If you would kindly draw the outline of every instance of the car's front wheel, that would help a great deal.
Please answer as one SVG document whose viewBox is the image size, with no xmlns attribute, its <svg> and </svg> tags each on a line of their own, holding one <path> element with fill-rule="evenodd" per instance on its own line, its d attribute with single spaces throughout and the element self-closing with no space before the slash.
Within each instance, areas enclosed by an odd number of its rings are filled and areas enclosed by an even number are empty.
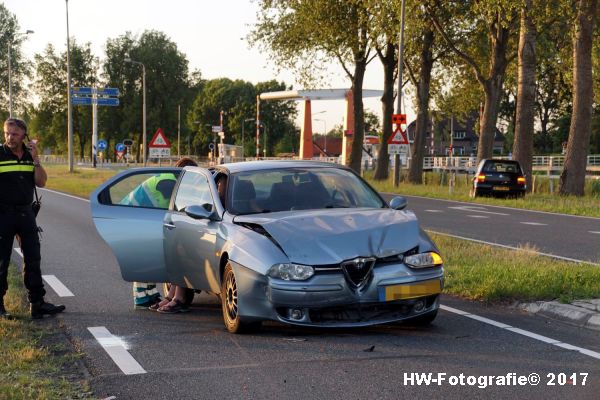
<svg viewBox="0 0 600 400">
<path fill-rule="evenodd" d="M 239 296 L 237 280 L 233 269 L 230 263 L 226 264 L 221 285 L 221 298 L 223 318 L 226 329 L 231 333 L 242 333 L 258 329 L 261 325 L 260 321 L 256 322 L 248 322 L 243 320 L 239 313 L 240 300 Z"/>
</svg>

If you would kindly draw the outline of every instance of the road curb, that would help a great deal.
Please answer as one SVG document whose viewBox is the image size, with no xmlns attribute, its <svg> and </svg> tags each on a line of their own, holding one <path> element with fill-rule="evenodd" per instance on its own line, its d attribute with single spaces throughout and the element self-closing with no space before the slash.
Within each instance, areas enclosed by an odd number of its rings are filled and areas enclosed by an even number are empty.
<svg viewBox="0 0 600 400">
<path fill-rule="evenodd" d="M 587 329 L 600 330 L 600 299 L 593 299 L 591 300 L 579 300 L 572 303 L 574 304 L 564 304 L 557 301 L 526 303 L 520 305 L 520 308 L 532 314 L 539 315 L 573 324 Z"/>
</svg>

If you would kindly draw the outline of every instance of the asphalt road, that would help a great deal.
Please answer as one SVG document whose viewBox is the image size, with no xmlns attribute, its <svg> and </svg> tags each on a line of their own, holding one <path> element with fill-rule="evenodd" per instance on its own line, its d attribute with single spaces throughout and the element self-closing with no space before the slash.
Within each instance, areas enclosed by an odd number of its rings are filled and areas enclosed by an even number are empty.
<svg viewBox="0 0 600 400">
<path fill-rule="evenodd" d="M 295 399 L 327 399 L 468 398 L 597 399 L 600 391 L 600 337 L 598 333 L 542 318 L 529 316 L 520 311 L 443 297 L 443 308 L 432 326 L 426 328 L 392 325 L 352 330 L 323 330 L 299 329 L 268 322 L 260 333 L 233 336 L 225 331 L 216 298 L 198 295 L 189 314 L 167 315 L 132 309 L 131 284 L 122 281 L 115 258 L 93 228 L 87 201 L 44 191 L 40 223 L 45 231 L 42 244 L 44 274 L 54 275 L 74 295 L 60 298 L 47 284 L 48 300 L 66 303 L 67 311 L 58 317 L 69 339 L 82 352 L 94 394 L 99 398 L 134 399 L 214 399 L 218 398 Z M 516 244 L 529 227 L 499 229 L 497 224 L 471 224 L 484 226 L 470 233 L 467 224 L 452 223 L 451 213 L 459 213 L 466 222 L 469 212 L 448 208 L 451 204 L 410 197 L 409 206 L 421 217 L 426 228 Z M 539 374 L 539 385 L 523 384 L 499 385 L 499 378 L 492 378 L 493 385 L 482 388 L 467 383 L 484 375 L 516 380 L 536 379 L 533 374 Z M 512 216 L 484 214 L 494 218 L 504 218 L 512 224 L 550 216 L 510 211 Z M 569 225 L 587 224 L 585 229 L 600 231 L 597 220 L 571 219 Z M 413 374 L 424 374 L 445 380 L 427 385 Z M 597 238 L 595 248 L 578 244 L 580 250 L 598 254 Z M 96 339 L 89 328 L 97 334 L 108 331 L 113 336 Z M 555 235 L 567 241 L 563 225 Z M 437 220 L 447 221 L 447 225 L 436 225 Z M 21 260 L 15 251 L 14 261 Z"/>
<path fill-rule="evenodd" d="M 406 196 L 409 209 L 415 212 L 424 229 L 507 246 L 531 248 L 543 253 L 600 264 L 600 218 L 583 217 L 469 203 L 410 196 Z M 383 194 L 387 201 L 394 196 L 390 194 Z"/>
</svg>

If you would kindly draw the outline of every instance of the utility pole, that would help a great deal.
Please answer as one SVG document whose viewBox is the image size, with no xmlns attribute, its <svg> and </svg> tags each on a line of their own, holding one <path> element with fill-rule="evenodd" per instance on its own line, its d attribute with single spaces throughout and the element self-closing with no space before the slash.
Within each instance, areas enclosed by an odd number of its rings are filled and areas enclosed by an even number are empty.
<svg viewBox="0 0 600 400">
<path fill-rule="evenodd" d="M 404 31 L 405 23 L 404 19 L 405 9 L 405 0 L 402 0 L 401 5 L 401 26 L 399 42 L 398 71 L 398 79 L 397 102 L 397 108 L 396 113 L 401 115 L 402 111 L 402 102 L 403 92 L 402 88 L 403 84 L 403 62 L 404 40 Z M 399 186 L 400 176 L 400 159 L 399 154 L 394 154 L 394 162 L 393 185 L 395 187 Z M 410 142 L 409 147 L 410 149 Z"/>
<path fill-rule="evenodd" d="M 68 0 L 65 0 L 66 4 L 66 15 L 67 37 L 67 98 L 68 106 L 67 110 L 68 128 L 68 171 L 72 173 L 74 169 L 73 168 L 73 161 L 74 156 L 73 151 L 73 126 L 72 115 L 71 92 L 71 82 L 70 59 L 70 45 L 69 30 L 68 7 Z"/>
</svg>

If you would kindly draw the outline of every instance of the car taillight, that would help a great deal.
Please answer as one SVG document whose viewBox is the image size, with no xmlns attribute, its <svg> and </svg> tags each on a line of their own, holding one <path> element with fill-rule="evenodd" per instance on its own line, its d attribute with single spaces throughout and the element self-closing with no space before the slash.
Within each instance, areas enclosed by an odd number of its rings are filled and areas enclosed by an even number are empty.
<svg viewBox="0 0 600 400">
<path fill-rule="evenodd" d="M 523 176 L 519 176 L 517 179 L 517 183 L 520 185 L 525 185 L 526 181 L 524 177 Z"/>
<path fill-rule="evenodd" d="M 479 174 L 478 176 L 477 174 L 476 180 L 477 178 L 477 182 L 481 183 L 485 181 L 486 175 L 484 174 Z"/>
</svg>

